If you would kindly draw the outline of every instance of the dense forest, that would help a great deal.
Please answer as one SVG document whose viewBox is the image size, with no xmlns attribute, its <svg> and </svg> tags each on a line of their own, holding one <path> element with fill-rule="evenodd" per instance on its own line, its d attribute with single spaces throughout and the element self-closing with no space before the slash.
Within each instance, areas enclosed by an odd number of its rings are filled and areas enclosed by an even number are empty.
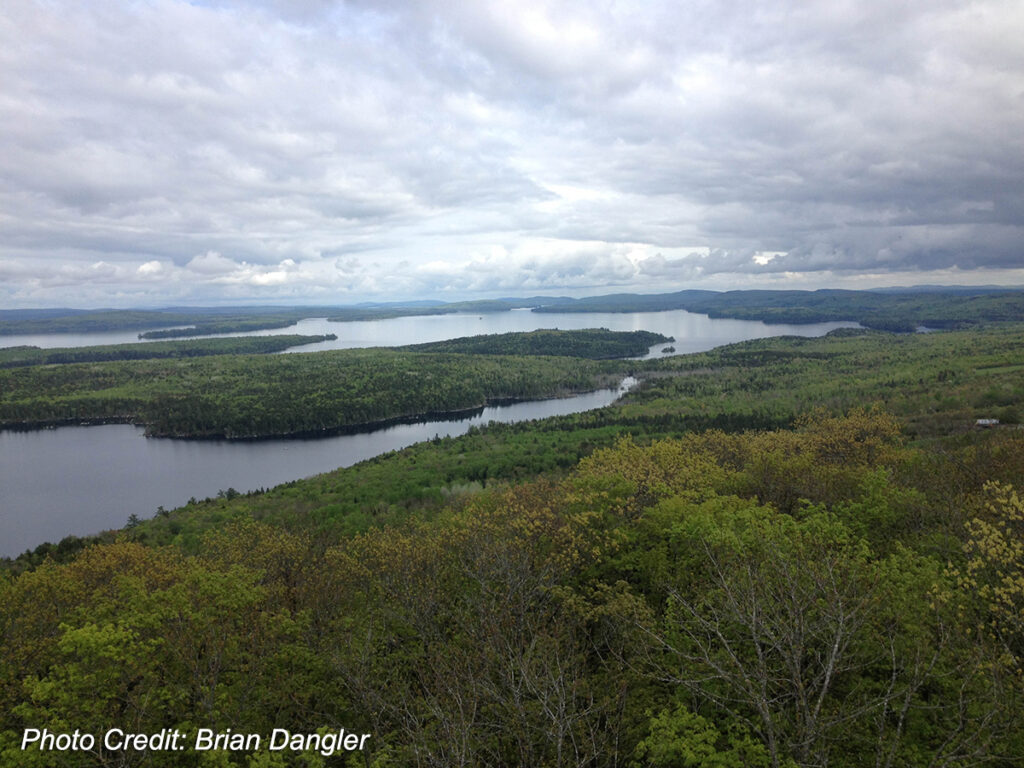
<svg viewBox="0 0 1024 768">
<path fill-rule="evenodd" d="M 924 291 L 862 291 L 827 289 L 812 291 L 786 290 L 741 290 L 724 292 L 689 290 L 668 294 L 641 295 L 624 294 L 555 301 L 536 307 L 536 312 L 624 312 L 684 310 L 720 318 L 759 320 L 769 323 L 807 323 L 833 321 L 855 321 L 869 328 L 898 332 L 912 332 L 922 326 L 935 329 L 960 328 L 983 322 L 1024 320 L 1024 292 L 998 289 L 936 289 Z"/>
<path fill-rule="evenodd" d="M 176 308 L 148 310 L 114 310 L 36 309 L 0 310 L 0 336 L 18 334 L 74 333 L 132 330 L 144 331 L 138 335 L 146 339 L 162 339 L 232 333 L 287 327 L 303 319 L 322 317 L 338 322 L 377 320 L 399 317 L 474 312 L 507 311 L 514 308 L 537 306 L 541 299 L 507 299 L 491 301 L 386 303 L 343 307 L 332 306 L 272 307 L 265 306 Z"/>
<path fill-rule="evenodd" d="M 163 329 L 147 331 L 138 334 L 139 339 L 149 340 L 182 338 L 223 334 L 244 333 L 254 331 L 283 328 L 293 325 L 296 321 L 290 317 L 280 318 L 256 317 L 252 318 L 238 318 L 220 319 L 179 328 Z"/>
<path fill-rule="evenodd" d="M 0 370 L 0 427 L 33 427 L 59 424 L 128 422 L 145 425 L 149 436 L 249 438 L 317 434 L 381 422 L 479 408 L 494 401 L 551 398 L 614 385 L 628 372 L 630 363 L 593 361 L 564 357 L 565 347 L 578 337 L 588 353 L 599 348 L 586 332 L 567 331 L 544 335 L 529 344 L 533 349 L 559 349 L 563 355 L 510 358 L 504 355 L 413 351 L 384 348 L 321 351 L 300 355 L 224 355 L 28 366 Z M 636 352 L 636 335 L 604 336 L 600 351 Z"/>
<path fill-rule="evenodd" d="M 203 339 L 172 342 L 134 343 L 63 348 L 40 348 L 32 346 L 21 346 L 0 348 L 0 368 L 71 363 L 171 358 L 181 358 L 230 354 L 264 354 L 280 352 L 293 347 L 336 339 L 336 335 L 272 335 L 266 336 Z"/>
<path fill-rule="evenodd" d="M 468 354 L 545 355 L 594 359 L 611 359 L 646 355 L 653 345 L 673 340 L 660 334 L 644 331 L 616 332 L 601 328 L 570 331 L 546 329 L 523 333 L 492 334 L 458 338 L 407 346 L 402 349 L 420 352 L 450 352 Z"/>
<path fill-rule="evenodd" d="M 881 332 L 836 331 L 824 338 L 779 338 L 748 341 L 699 354 L 631 362 L 643 382 L 615 405 L 603 409 L 520 424 L 496 424 L 473 430 L 467 435 L 420 444 L 345 469 L 230 500 L 220 498 L 196 503 L 141 524 L 134 533 L 152 543 L 171 543 L 191 551 L 207 530 L 240 515 L 331 538 L 429 515 L 457 497 L 495 484 L 514 483 L 541 475 L 562 474 L 599 447 L 609 447 L 626 435 L 642 442 L 716 429 L 731 432 L 788 429 L 799 415 L 822 407 L 836 415 L 873 403 L 898 418 L 904 438 L 948 452 L 983 441 L 987 451 L 1004 451 L 1024 440 L 1024 430 L 1018 430 L 1024 403 L 1024 327 L 1015 326 L 982 331 L 897 336 Z M 1000 428 L 980 433 L 973 427 L 978 418 L 999 418 Z M 961 482 L 961 470 L 945 474 L 949 483 Z M 1006 482 L 1017 482 L 1012 475 L 1001 476 Z"/>
<path fill-rule="evenodd" d="M 0 310 L 0 335 L 63 333 L 81 333 L 141 329 L 188 322 L 188 316 L 182 313 L 153 310 L 54 310 Z"/>
<path fill-rule="evenodd" d="M 1009 324 L 963 331 L 898 336 L 874 331 L 840 331 L 819 339 L 761 339 L 694 355 L 633 362 L 644 384 L 612 408 L 528 424 L 498 425 L 419 445 L 342 470 L 259 493 L 224 493 L 88 542 L 67 542 L 16 561 L 0 579 L 0 712 L 0 756 L 10 765 L 54 765 L 53 755 L 19 748 L 24 728 L 101 733 L 114 725 L 140 733 L 205 728 L 269 735 L 273 728 L 370 733 L 365 751 L 335 753 L 252 750 L 166 753 L 96 749 L 60 755 L 61 766 L 623 766 L 1012 766 L 1024 752 L 1024 524 L 1023 325 Z M 531 358 L 449 354 L 444 359 L 522 366 Z M 998 427 L 978 429 L 977 418 L 998 418 Z M 613 364 L 566 358 L 576 368 Z M 400 369 L 412 353 L 394 351 Z"/>
<path fill-rule="evenodd" d="M 313 307 L 293 308 L 259 307 L 246 307 L 241 309 L 219 308 L 176 308 L 156 310 L 75 310 L 71 309 L 33 310 L 0 310 L 0 336 L 19 334 L 81 333 L 161 328 L 167 326 L 197 327 L 184 335 L 203 335 L 284 327 L 304 318 L 327 315 L 329 309 Z M 171 335 L 182 335 L 179 327 Z"/>
</svg>

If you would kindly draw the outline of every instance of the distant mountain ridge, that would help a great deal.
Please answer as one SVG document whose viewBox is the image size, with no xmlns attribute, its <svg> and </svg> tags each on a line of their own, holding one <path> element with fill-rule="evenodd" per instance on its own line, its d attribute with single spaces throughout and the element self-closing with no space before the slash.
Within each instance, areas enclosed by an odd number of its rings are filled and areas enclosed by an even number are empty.
<svg viewBox="0 0 1024 768">
<path fill-rule="evenodd" d="M 480 313 L 527 309 L 540 313 L 629 312 L 683 310 L 719 318 L 755 320 L 771 323 L 809 323 L 850 320 L 871 328 L 909 333 L 920 326 L 935 328 L 955 328 L 979 323 L 1024 320 L 1024 289 L 989 286 L 913 286 L 909 288 L 791 290 L 754 290 L 716 291 L 693 289 L 657 294 L 620 293 L 580 298 L 535 296 L 450 302 L 427 300 L 384 302 L 342 306 L 162 308 L 155 310 L 90 310 L 45 308 L 0 311 L 0 334 L 76 332 L 153 329 L 170 326 L 188 326 L 175 330 L 147 331 L 152 337 L 195 336 L 285 327 L 304 318 L 323 317 L 339 322 L 465 312 Z"/>
</svg>

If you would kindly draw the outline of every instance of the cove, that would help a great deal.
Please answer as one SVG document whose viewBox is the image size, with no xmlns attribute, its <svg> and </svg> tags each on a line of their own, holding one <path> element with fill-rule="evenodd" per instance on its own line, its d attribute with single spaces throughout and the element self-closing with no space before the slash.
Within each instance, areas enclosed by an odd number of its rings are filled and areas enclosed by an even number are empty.
<svg viewBox="0 0 1024 768">
<path fill-rule="evenodd" d="M 342 467 L 436 436 L 455 436 L 488 421 L 510 422 L 574 413 L 610 405 L 622 392 L 618 390 L 604 390 L 562 399 L 527 402 L 486 408 L 470 417 L 397 425 L 371 431 L 308 439 L 240 441 L 197 441 L 145 439 L 142 428 L 128 425 L 76 426 L 28 432 L 0 431 L 0 556 L 15 556 L 44 542 L 123 526 L 130 515 L 151 518 L 159 505 L 169 509 L 184 505 L 190 497 L 203 498 L 232 487 L 241 492 L 268 487 Z M 674 343 L 654 345 L 647 356 L 659 358 L 667 345 L 678 354 L 697 352 L 744 340 L 783 335 L 819 336 L 839 327 L 857 327 L 856 323 L 769 324 L 759 321 L 714 318 L 681 310 L 621 313 L 535 313 L 524 309 L 497 313 L 439 315 L 337 323 L 321 318 L 305 319 L 290 327 L 234 335 L 337 334 L 334 341 L 300 347 L 285 352 L 301 353 L 321 350 L 420 343 L 466 336 L 552 328 L 567 330 L 601 327 L 619 331 L 648 330 L 676 338 Z M 27 344 L 52 348 L 138 341 L 136 332 L 0 336 L 0 347 Z"/>
<path fill-rule="evenodd" d="M 143 428 L 129 425 L 73 426 L 31 431 L 0 431 L 0 556 L 13 557 L 46 541 L 56 542 L 68 535 L 87 535 L 123 526 L 132 513 L 141 518 L 153 517 L 159 505 L 169 509 L 184 505 L 190 497 L 205 498 L 232 487 L 242 493 L 341 468 L 437 436 L 456 436 L 492 421 L 506 423 L 577 413 L 610 405 L 637 382 L 627 377 L 617 388 L 600 390 L 570 397 L 486 407 L 466 417 L 394 425 L 371 431 L 311 439 L 243 441 L 209 440 L 201 441 L 145 438 Z"/>
<path fill-rule="evenodd" d="M 752 339 L 784 335 L 821 336 L 836 328 L 859 326 L 852 322 L 832 322 L 797 324 L 766 323 L 761 321 L 710 317 L 681 310 L 652 312 L 596 313 L 536 313 L 525 309 L 478 314 L 466 313 L 391 318 L 378 320 L 331 322 L 324 318 L 307 318 L 287 327 L 220 336 L 276 335 L 281 334 L 336 335 L 334 340 L 292 348 L 284 353 L 303 353 L 331 349 L 360 348 L 424 343 L 475 335 L 533 331 L 541 328 L 567 330 L 603 327 L 613 331 L 647 330 L 675 338 L 673 346 L 678 354 L 706 351 L 718 346 Z M 30 345 L 44 348 L 85 346 L 120 343 L 142 343 L 135 332 L 118 332 L 0 336 L 0 347 Z M 660 357 L 662 345 L 656 345 L 648 357 Z"/>
</svg>

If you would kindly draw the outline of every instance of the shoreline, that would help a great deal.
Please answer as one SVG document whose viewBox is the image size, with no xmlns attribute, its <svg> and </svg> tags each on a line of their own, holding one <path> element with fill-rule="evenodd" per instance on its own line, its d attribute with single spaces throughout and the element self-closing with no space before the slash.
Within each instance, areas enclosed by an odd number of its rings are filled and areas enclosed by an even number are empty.
<svg viewBox="0 0 1024 768">
<path fill-rule="evenodd" d="M 71 418 L 14 423 L 0 423 L 0 432 L 33 432 L 64 427 L 122 425 L 145 428 L 145 438 L 191 441 L 218 441 L 246 443 L 280 440 L 305 440 L 351 434 L 368 434 L 402 424 L 412 424 L 434 421 L 458 421 L 481 414 L 486 408 L 506 406 L 522 403 L 565 399 L 621 387 L 627 379 L 633 378 L 636 383 L 641 382 L 630 373 L 619 378 L 616 384 L 543 397 L 510 397 L 486 399 L 484 403 L 454 409 L 425 411 L 352 424 L 347 424 L 313 430 L 300 430 L 289 432 L 257 435 L 193 434 L 163 434 L 151 432 L 147 423 L 132 415 L 126 415 L 92 418 Z"/>
</svg>

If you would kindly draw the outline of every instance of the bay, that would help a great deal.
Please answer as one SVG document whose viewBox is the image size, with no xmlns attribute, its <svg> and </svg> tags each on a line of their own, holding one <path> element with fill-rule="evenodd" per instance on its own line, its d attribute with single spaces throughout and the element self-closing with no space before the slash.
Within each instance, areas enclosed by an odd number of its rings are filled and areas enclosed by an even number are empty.
<svg viewBox="0 0 1024 768">
<path fill-rule="evenodd" d="M 621 394 L 614 389 L 571 397 L 493 407 L 467 418 L 398 425 L 362 433 L 304 440 L 289 439 L 252 442 L 145 439 L 142 428 L 123 425 L 60 428 L 28 432 L 0 431 L 0 556 L 12 556 L 46 541 L 58 541 L 68 534 L 84 535 L 123 526 L 131 514 L 147 519 L 161 506 L 170 509 L 186 503 L 190 497 L 203 498 L 232 487 L 243 492 L 274 485 L 346 466 L 439 435 L 457 435 L 492 420 L 509 422 L 584 411 L 610 404 Z M 554 328 L 566 330 L 602 327 L 618 331 L 647 330 L 675 338 L 675 342 L 653 345 L 646 357 L 661 357 L 665 347 L 672 346 L 675 354 L 693 353 L 744 340 L 783 335 L 820 336 L 837 327 L 857 327 L 857 323 L 772 324 L 756 321 L 713 318 L 680 310 L 626 313 L 534 313 L 526 309 L 497 313 L 436 315 L 338 323 L 322 318 L 307 318 L 289 327 L 230 335 L 337 334 L 336 340 L 293 348 L 290 353 L 322 350 L 415 344 L 468 336 Z M 0 347 L 27 344 L 46 348 L 139 342 L 134 331 L 0 337 Z"/>
<path fill-rule="evenodd" d="M 508 423 L 580 412 L 609 405 L 637 382 L 629 377 L 617 387 L 570 397 L 488 407 L 462 418 L 401 424 L 361 433 L 311 439 L 248 441 L 204 441 L 145 438 L 143 428 L 129 425 L 78 426 L 29 431 L 0 431 L 0 557 L 12 557 L 45 541 L 57 541 L 70 534 L 81 536 L 123 526 L 133 513 L 140 518 L 152 517 L 160 506 L 170 509 L 186 504 L 190 497 L 205 498 L 232 487 L 242 493 L 341 468 L 437 436 L 456 436 L 492 421 Z"/>
<path fill-rule="evenodd" d="M 286 327 L 223 336 L 239 336 L 292 334 L 315 335 L 335 334 L 338 339 L 294 348 L 288 352 L 306 352 L 335 349 L 394 346 L 432 342 L 473 335 L 531 331 L 543 328 L 570 330 L 604 327 L 614 331 L 647 330 L 675 338 L 675 354 L 693 353 L 740 341 L 781 335 L 820 336 L 835 328 L 859 326 L 852 322 L 836 322 L 801 324 L 771 324 L 760 321 L 714 318 L 681 310 L 653 312 L 601 313 L 536 313 L 525 309 L 481 314 L 461 313 L 332 323 L 325 318 L 308 318 Z M 27 345 L 49 348 L 140 342 L 136 332 L 120 332 L 0 336 L 0 347 Z M 652 349 L 648 356 L 660 356 L 663 344 Z"/>
</svg>

